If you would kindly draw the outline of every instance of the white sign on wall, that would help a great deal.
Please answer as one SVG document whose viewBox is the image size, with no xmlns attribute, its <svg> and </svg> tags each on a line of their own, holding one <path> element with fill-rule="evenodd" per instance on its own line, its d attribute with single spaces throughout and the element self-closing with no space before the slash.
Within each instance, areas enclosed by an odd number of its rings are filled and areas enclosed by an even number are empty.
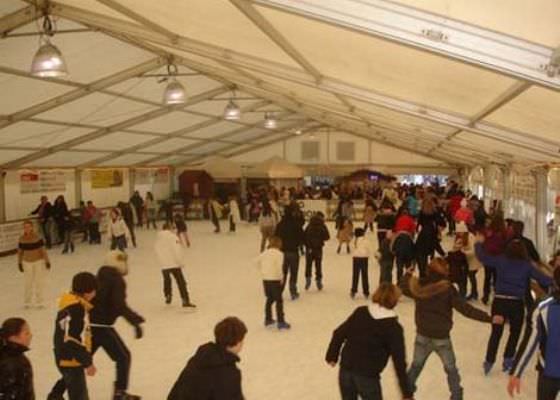
<svg viewBox="0 0 560 400">
<path fill-rule="evenodd" d="M 20 193 L 24 194 L 29 193 L 65 192 L 66 188 L 66 175 L 64 171 L 58 170 L 43 170 L 41 171 L 28 171 L 20 173 Z"/>
</svg>

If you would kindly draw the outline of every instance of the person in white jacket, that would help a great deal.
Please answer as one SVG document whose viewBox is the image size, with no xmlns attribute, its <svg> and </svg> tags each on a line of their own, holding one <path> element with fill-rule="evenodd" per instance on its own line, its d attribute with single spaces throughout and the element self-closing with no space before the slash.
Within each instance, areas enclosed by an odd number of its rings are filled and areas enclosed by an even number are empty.
<svg viewBox="0 0 560 400">
<path fill-rule="evenodd" d="M 231 195 L 229 198 L 228 209 L 229 207 L 229 232 L 231 233 L 236 231 L 236 224 L 240 222 L 241 219 L 240 214 L 238 203 L 235 196 Z"/>
<path fill-rule="evenodd" d="M 127 247 L 127 243 L 131 240 L 131 235 L 129 230 L 126 224 L 121 215 L 121 211 L 117 208 L 112 208 L 110 216 L 111 219 L 109 223 L 109 234 L 111 238 L 111 250 L 119 249 L 124 252 Z"/>
<path fill-rule="evenodd" d="M 285 321 L 283 307 L 282 291 L 284 275 L 283 270 L 283 266 L 284 256 L 281 250 L 282 244 L 282 240 L 276 236 L 269 237 L 269 244 L 267 250 L 263 252 L 257 257 L 256 262 L 261 272 L 266 299 L 265 308 L 265 326 L 275 325 L 276 321 L 272 317 L 272 305 L 276 303 L 277 324 L 278 329 L 288 329 L 292 326 Z"/>
<path fill-rule="evenodd" d="M 356 228 L 354 232 L 355 238 L 353 256 L 353 271 L 352 276 L 351 297 L 354 298 L 357 292 L 359 280 L 361 274 L 363 296 L 369 298 L 369 285 L 368 266 L 369 258 L 373 253 L 373 249 L 370 238 L 365 236 L 365 231 L 361 228 Z"/>
<path fill-rule="evenodd" d="M 171 225 L 166 222 L 163 226 L 163 230 L 158 232 L 154 249 L 162 270 L 163 280 L 163 287 L 166 304 L 170 304 L 172 300 L 172 289 L 171 276 L 173 276 L 178 287 L 183 303 L 183 307 L 189 307 L 194 308 L 196 306 L 190 302 L 189 294 L 187 290 L 187 284 L 183 274 L 182 269 L 184 263 L 183 250 L 179 237 L 171 230 Z"/>
</svg>

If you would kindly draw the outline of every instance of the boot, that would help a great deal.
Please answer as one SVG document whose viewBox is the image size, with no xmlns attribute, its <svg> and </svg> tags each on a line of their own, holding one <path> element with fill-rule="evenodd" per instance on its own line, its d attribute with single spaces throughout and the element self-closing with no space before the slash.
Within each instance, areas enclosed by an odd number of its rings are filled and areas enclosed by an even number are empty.
<svg viewBox="0 0 560 400">
<path fill-rule="evenodd" d="M 47 400 L 65 400 L 63 396 L 56 395 L 51 393 L 51 394 L 48 395 Z"/>
<path fill-rule="evenodd" d="M 493 364 L 487 361 L 484 361 L 483 366 L 484 375 L 488 375 L 492 369 L 493 365 Z"/>
<path fill-rule="evenodd" d="M 187 300 L 183 300 L 183 307 L 188 308 L 196 308 L 196 305 L 192 304 L 194 303 L 191 303 L 189 299 L 185 299 Z"/>
<path fill-rule="evenodd" d="M 167 295 L 169 296 L 165 296 L 165 302 L 166 304 L 170 304 L 172 300 L 172 299 L 171 295 Z"/>
<path fill-rule="evenodd" d="M 291 327 L 291 325 L 286 322 L 278 322 L 278 324 L 277 326 L 279 330 L 289 330 Z"/>
<path fill-rule="evenodd" d="M 68 246 L 65 246 L 62 252 L 62 254 L 67 254 L 68 252 Z"/>
<path fill-rule="evenodd" d="M 311 277 L 306 277 L 305 291 L 306 290 L 308 290 L 310 288 L 311 284 Z"/>
<path fill-rule="evenodd" d="M 321 280 L 317 280 L 316 283 L 317 288 L 320 292 L 323 288 L 323 285 Z"/>
<path fill-rule="evenodd" d="M 116 390 L 113 397 L 113 400 L 141 400 L 141 397 L 136 395 L 130 394 L 123 390 Z"/>
<path fill-rule="evenodd" d="M 514 360 L 513 358 L 504 358 L 503 363 L 503 372 L 508 372 L 513 368 Z"/>
<path fill-rule="evenodd" d="M 277 322 L 273 319 L 265 319 L 265 327 L 267 327 L 276 323 Z"/>
<path fill-rule="evenodd" d="M 350 247 L 347 243 L 347 247 L 346 245 L 347 249 L 347 254 L 350 254 Z"/>
<path fill-rule="evenodd" d="M 74 248 L 74 243 L 70 243 L 70 249 L 71 253 L 74 253 L 75 247 Z"/>
</svg>

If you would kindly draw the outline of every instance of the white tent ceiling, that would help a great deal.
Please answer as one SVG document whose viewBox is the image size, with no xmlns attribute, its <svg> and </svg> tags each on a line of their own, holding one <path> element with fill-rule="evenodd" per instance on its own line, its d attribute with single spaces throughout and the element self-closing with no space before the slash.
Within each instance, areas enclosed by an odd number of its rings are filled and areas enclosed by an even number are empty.
<svg viewBox="0 0 560 400">
<path fill-rule="evenodd" d="M 168 0 L 162 3 L 149 0 L 1 0 L 0 7 L 0 166 L 5 169 L 27 166 L 62 166 L 161 165 L 199 162 L 209 156 L 238 157 L 294 137 L 294 129 L 322 132 L 326 127 L 402 151 L 412 152 L 443 166 L 474 165 L 487 162 L 528 164 L 560 162 L 560 113 L 560 78 L 554 68 L 547 65 L 560 42 L 560 3 L 555 0 L 538 0 L 529 4 L 524 0 L 321 0 Z M 36 79 L 27 72 L 37 47 L 40 11 L 47 3 L 57 22 L 58 33 L 53 40 L 65 56 L 70 75 L 63 79 Z M 172 55 L 190 96 L 185 105 L 166 107 L 161 104 L 163 85 L 157 82 Z M 234 87 L 243 116 L 239 122 L 225 122 L 221 116 Z M 280 125 L 275 131 L 263 129 L 264 111 L 275 111 Z"/>
</svg>

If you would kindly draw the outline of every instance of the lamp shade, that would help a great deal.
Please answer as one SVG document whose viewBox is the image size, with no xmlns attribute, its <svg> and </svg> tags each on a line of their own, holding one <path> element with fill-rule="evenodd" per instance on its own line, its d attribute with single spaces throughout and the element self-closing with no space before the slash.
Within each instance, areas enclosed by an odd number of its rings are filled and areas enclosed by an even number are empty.
<svg viewBox="0 0 560 400">
<path fill-rule="evenodd" d="M 167 85 L 164 92 L 163 97 L 163 102 L 165 105 L 169 105 L 182 104 L 186 102 L 186 93 L 185 89 L 182 84 L 175 79 L 171 79 Z"/>
<path fill-rule="evenodd" d="M 224 119 L 230 121 L 236 121 L 240 119 L 241 117 L 241 110 L 233 100 L 230 100 L 228 104 L 226 106 L 224 112 Z"/>
<path fill-rule="evenodd" d="M 68 75 L 65 61 L 59 49 L 48 41 L 40 47 L 33 58 L 31 68 L 31 73 L 33 76 L 44 77 L 60 77 Z"/>
<path fill-rule="evenodd" d="M 264 127 L 268 129 L 276 129 L 277 127 L 277 122 L 275 118 L 273 113 L 266 112 L 265 115 Z"/>
</svg>

